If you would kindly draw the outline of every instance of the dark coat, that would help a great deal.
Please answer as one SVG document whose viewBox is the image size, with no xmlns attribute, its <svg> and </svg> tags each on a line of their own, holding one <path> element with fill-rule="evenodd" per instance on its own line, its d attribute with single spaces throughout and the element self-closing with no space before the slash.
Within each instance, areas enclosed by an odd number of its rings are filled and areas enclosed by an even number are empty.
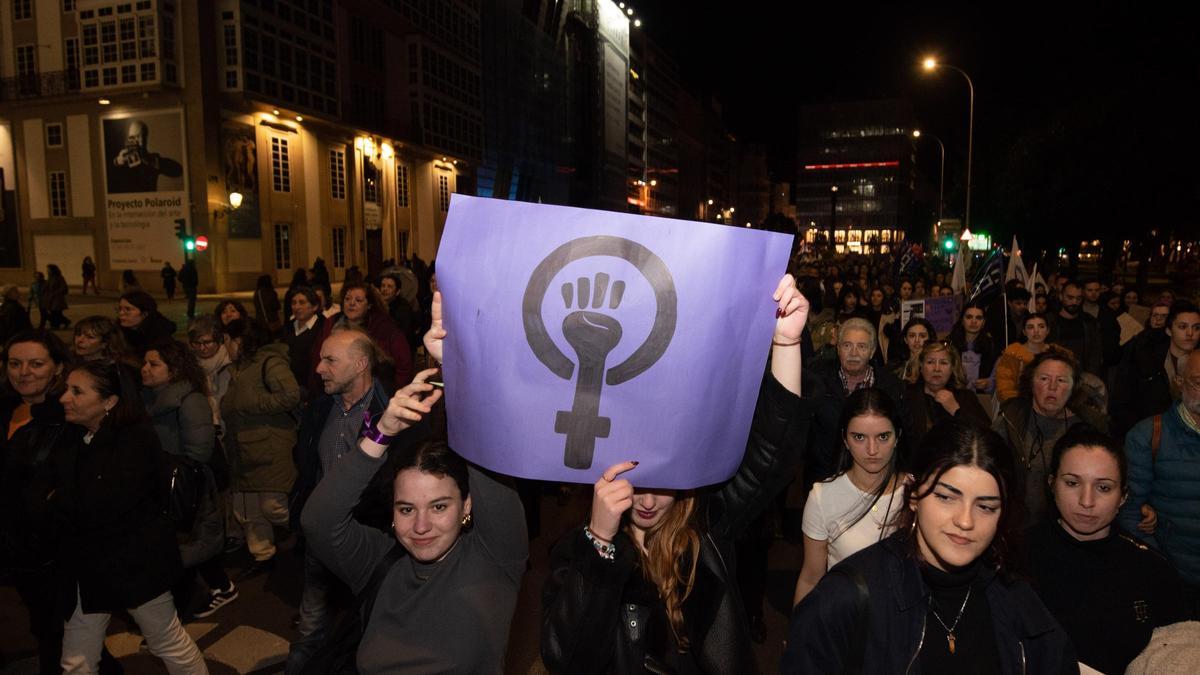
<svg viewBox="0 0 1200 675">
<path fill-rule="evenodd" d="M 819 481 L 834 475 L 837 471 L 842 445 L 839 435 L 838 422 L 847 397 L 839 376 L 840 362 L 836 360 L 824 361 L 805 369 L 803 390 L 814 403 L 814 415 L 806 454 L 805 483 Z M 912 425 L 904 393 L 904 385 L 898 378 L 885 368 L 874 366 L 875 387 L 885 392 L 897 406 L 901 419 L 901 433 L 907 434 Z"/>
<path fill-rule="evenodd" d="M 289 501 L 289 510 L 293 526 L 298 528 L 300 518 L 303 508 L 312 492 L 323 477 L 319 453 L 320 438 L 333 406 L 340 405 L 340 396 L 321 394 L 305 407 L 299 430 L 293 457 L 298 473 Z M 368 485 L 354 511 L 355 519 L 360 523 L 388 531 L 391 518 L 393 498 L 392 484 L 396 471 L 393 458 L 398 458 L 402 453 L 389 453 L 388 459 Z M 387 408 L 390 398 L 382 383 L 375 379 L 367 409 L 373 417 Z M 422 431 L 414 433 L 425 434 L 428 425 L 419 425 Z M 408 438 L 413 439 L 420 436 L 408 434 Z"/>
<path fill-rule="evenodd" d="M 300 385 L 306 386 L 315 373 L 315 368 L 318 362 L 313 360 L 313 347 L 319 336 L 323 334 L 325 325 L 328 321 L 321 312 L 316 312 L 316 321 L 312 328 L 297 337 L 292 321 L 284 326 L 284 342 L 287 343 L 289 363 L 294 376 Z"/>
<path fill-rule="evenodd" d="M 1089 314 L 1081 311 L 1077 318 L 1082 322 L 1083 336 L 1083 352 L 1074 354 L 1083 371 L 1103 378 L 1103 368 L 1105 361 L 1105 348 L 1103 336 L 1097 319 Z M 1068 342 L 1064 340 L 1061 330 L 1064 319 L 1056 313 L 1048 316 L 1049 322 L 1049 330 L 1045 341 L 1066 347 Z"/>
<path fill-rule="evenodd" d="M 788 392 L 769 375 L 763 385 L 745 454 L 737 473 L 730 480 L 697 494 L 699 514 L 708 527 L 702 530 L 695 585 L 682 608 L 691 657 L 705 673 L 751 673 L 757 671 L 746 617 L 735 576 L 734 541 L 788 482 L 804 441 L 811 412 L 808 403 Z M 569 532 L 552 551 L 552 572 L 544 587 L 541 655 L 549 671 L 559 673 L 644 673 L 647 660 L 647 618 L 654 613 L 663 616 L 657 593 L 644 593 L 645 580 L 638 566 L 634 542 L 622 532 L 616 536 L 616 561 L 602 560 L 579 529 Z"/>
<path fill-rule="evenodd" d="M 907 533 L 898 533 L 851 556 L 833 569 L 849 568 L 860 572 L 869 592 L 866 643 L 859 646 L 857 636 L 860 619 L 858 587 L 848 574 L 828 573 L 793 611 L 787 645 L 782 664 L 782 673 L 844 673 L 853 658 L 851 650 L 860 649 L 861 673 L 920 673 L 919 645 L 941 628 L 927 623 L 929 589 L 923 578 L 917 560 L 908 553 Z M 1006 580 L 988 569 L 983 580 L 1000 660 L 999 671 L 1006 674 L 1042 674 L 1079 673 L 1072 642 L 1030 587 L 1024 582 Z"/>
<path fill-rule="evenodd" d="M 60 275 L 48 277 L 41 291 L 40 306 L 43 311 L 50 312 L 64 310 L 68 308 L 67 299 L 69 288 L 65 278 Z"/>
<path fill-rule="evenodd" d="M 106 422 L 88 444 L 83 441 L 84 429 L 68 424 L 64 451 L 53 456 L 56 490 L 51 501 L 61 528 L 59 563 L 59 606 L 65 620 L 76 605 L 76 584 L 84 612 L 110 612 L 139 606 L 169 590 L 181 570 L 180 554 L 175 537 L 163 514 L 166 489 L 165 457 L 152 424 L 147 420 L 117 430 Z"/>
<path fill-rule="evenodd" d="M 969 422 L 985 428 L 990 425 L 990 417 L 980 404 L 977 394 L 967 389 L 950 389 L 960 409 L 952 416 L 931 396 L 925 393 L 923 384 L 919 382 L 907 385 L 905 394 L 907 406 L 912 418 L 912 427 L 909 439 L 909 447 L 916 447 L 920 440 L 936 423 L 945 419 L 956 419 Z"/>
<path fill-rule="evenodd" d="M 172 339 L 177 329 L 176 324 L 155 310 L 137 326 L 133 328 L 121 327 L 123 335 L 133 351 L 140 356 L 148 349 L 160 341 Z"/>
<path fill-rule="evenodd" d="M 297 470 L 291 458 L 296 442 L 296 420 L 293 414 L 300 402 L 300 392 L 286 359 L 286 346 L 274 343 L 262 347 L 251 357 L 243 359 L 236 364 L 231 384 L 221 401 L 221 416 L 226 428 L 224 441 L 230 467 L 231 490 L 243 492 L 289 492 L 293 486 Z"/>
<path fill-rule="evenodd" d="M 198 271 L 194 263 L 189 261 L 180 268 L 178 276 L 181 285 L 186 293 L 195 293 L 199 282 Z"/>
<path fill-rule="evenodd" d="M 991 333 L 985 330 L 979 334 L 973 346 L 973 350 L 980 355 L 979 378 L 984 379 L 991 376 L 997 360 L 1002 350 L 996 346 L 996 342 Z M 951 333 L 949 339 L 962 355 L 967 349 L 967 338 L 960 322 Z"/>
<path fill-rule="evenodd" d="M 55 487 L 51 456 L 63 442 L 65 423 L 63 409 L 55 394 L 50 394 L 44 402 L 31 406 L 31 419 L 7 439 L 7 429 L 15 409 L 22 403 L 19 397 L 8 397 L 0 401 L 0 482 L 0 570 L 34 570 L 47 568 L 57 556 L 57 527 L 48 500 Z"/>
<path fill-rule="evenodd" d="M 1127 344 L 1115 377 L 1115 385 L 1110 393 L 1110 409 L 1115 434 L 1120 438 L 1140 420 L 1163 412 L 1169 408 L 1173 400 L 1168 375 L 1164 365 L 1170 348 L 1170 339 L 1163 330 L 1146 330 L 1139 334 Z"/>
<path fill-rule="evenodd" d="M 0 306 L 0 345 L 6 344 L 9 338 L 32 327 L 28 311 L 17 301 L 10 299 L 4 299 Z"/>
</svg>

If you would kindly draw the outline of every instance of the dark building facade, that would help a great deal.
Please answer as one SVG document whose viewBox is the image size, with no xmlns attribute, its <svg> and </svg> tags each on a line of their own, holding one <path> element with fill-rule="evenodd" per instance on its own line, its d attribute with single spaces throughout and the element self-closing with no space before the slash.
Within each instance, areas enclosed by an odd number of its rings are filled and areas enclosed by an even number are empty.
<svg viewBox="0 0 1200 675">
<path fill-rule="evenodd" d="M 794 196 L 797 220 L 809 243 L 827 238 L 832 224 L 836 249 L 840 252 L 886 252 L 905 236 L 911 226 L 915 175 L 915 148 L 911 133 L 914 126 L 911 104 L 902 100 L 883 100 L 802 106 L 799 116 L 799 144 Z"/>
</svg>

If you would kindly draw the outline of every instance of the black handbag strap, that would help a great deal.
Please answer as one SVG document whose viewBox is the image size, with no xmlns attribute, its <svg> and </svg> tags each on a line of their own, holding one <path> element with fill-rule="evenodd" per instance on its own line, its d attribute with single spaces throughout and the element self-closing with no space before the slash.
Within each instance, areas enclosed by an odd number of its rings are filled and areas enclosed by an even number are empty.
<svg viewBox="0 0 1200 675">
<path fill-rule="evenodd" d="M 844 666 L 843 672 L 850 675 L 856 675 L 862 672 L 870 621 L 870 593 L 865 579 L 860 570 L 848 565 L 839 565 L 830 570 L 831 574 L 836 573 L 848 577 L 855 587 L 855 613 L 857 620 L 849 654 Z"/>
</svg>

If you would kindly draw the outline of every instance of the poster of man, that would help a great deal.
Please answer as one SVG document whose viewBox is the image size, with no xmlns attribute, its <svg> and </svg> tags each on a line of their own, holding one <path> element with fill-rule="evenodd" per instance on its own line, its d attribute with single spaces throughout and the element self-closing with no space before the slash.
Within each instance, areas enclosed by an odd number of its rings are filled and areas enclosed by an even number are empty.
<svg viewBox="0 0 1200 675">
<path fill-rule="evenodd" d="M 104 119 L 103 127 L 108 193 L 113 194 L 183 190 L 183 169 L 181 161 L 175 158 L 182 157 L 181 120 L 177 113 L 140 114 L 118 119 Z"/>
<path fill-rule="evenodd" d="M 183 143 L 183 111 L 180 109 L 123 112 L 101 119 L 101 133 L 103 140 L 103 160 L 107 190 L 105 209 L 110 264 L 115 269 L 159 271 L 167 260 L 182 263 L 183 251 L 175 233 L 175 222 L 182 219 L 190 230 L 190 220 L 185 147 Z"/>
</svg>

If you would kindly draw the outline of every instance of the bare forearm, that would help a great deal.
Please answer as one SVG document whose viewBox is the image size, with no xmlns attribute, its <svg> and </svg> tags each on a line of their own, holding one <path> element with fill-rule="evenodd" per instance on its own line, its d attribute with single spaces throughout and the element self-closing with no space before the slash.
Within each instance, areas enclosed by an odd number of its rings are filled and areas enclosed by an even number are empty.
<svg viewBox="0 0 1200 675">
<path fill-rule="evenodd" d="M 798 340 L 793 344 L 787 344 L 776 337 L 773 341 L 771 360 L 771 373 L 784 388 L 796 395 L 801 395 L 801 379 L 802 357 L 801 347 Z"/>
</svg>

